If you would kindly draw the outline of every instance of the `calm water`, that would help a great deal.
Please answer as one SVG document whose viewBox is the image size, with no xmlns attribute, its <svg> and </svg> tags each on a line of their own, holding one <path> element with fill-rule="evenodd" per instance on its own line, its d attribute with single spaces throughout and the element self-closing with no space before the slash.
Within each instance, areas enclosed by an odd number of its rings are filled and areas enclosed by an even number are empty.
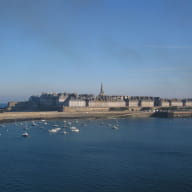
<svg viewBox="0 0 192 192">
<path fill-rule="evenodd" d="M 0 103 L 0 108 L 8 107 L 7 106 L 7 104 L 5 103 Z"/>
<path fill-rule="evenodd" d="M 47 126 L 43 122 L 37 121 L 35 126 L 31 126 L 31 122 L 17 123 L 10 123 L 0 128 L 0 191 L 13 192 L 17 191 L 34 192 L 54 192 L 93 192 L 100 191 L 105 192 L 130 191 L 128 192 L 171 191 L 177 192 L 184 191 L 192 191 L 192 119 L 152 119 L 126 119 L 112 120 L 79 120 L 79 122 L 72 122 L 72 124 L 80 129 L 79 133 L 72 132 L 68 127 L 67 134 L 63 134 L 63 129 L 59 132 L 55 134 L 51 134 L 47 131 L 55 125 L 62 128 L 64 124 L 63 120 L 61 121 L 49 121 Z M 24 128 L 27 128 L 30 136 L 25 139 L 20 135 L 24 132 Z M 119 130 L 112 129 L 110 124 L 116 124 L 119 123 Z"/>
</svg>

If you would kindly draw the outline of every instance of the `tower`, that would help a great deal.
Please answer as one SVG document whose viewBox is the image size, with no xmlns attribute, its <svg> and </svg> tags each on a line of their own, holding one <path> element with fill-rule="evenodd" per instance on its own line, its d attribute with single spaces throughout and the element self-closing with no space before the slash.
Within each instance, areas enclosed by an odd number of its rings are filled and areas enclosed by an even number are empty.
<svg viewBox="0 0 192 192">
<path fill-rule="evenodd" d="M 98 95 L 103 96 L 104 96 L 104 92 L 102 82 L 101 85 L 100 94 Z"/>
</svg>

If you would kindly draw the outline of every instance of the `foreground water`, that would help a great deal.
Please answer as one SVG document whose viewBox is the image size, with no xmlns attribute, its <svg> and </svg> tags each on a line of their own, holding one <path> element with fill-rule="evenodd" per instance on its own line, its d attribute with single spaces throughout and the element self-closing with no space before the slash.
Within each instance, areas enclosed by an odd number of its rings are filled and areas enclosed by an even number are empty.
<svg viewBox="0 0 192 192">
<path fill-rule="evenodd" d="M 98 191 L 107 192 L 128 191 L 133 192 L 163 191 L 161 192 L 172 191 L 176 192 L 185 191 L 192 191 L 192 119 L 154 119 L 149 119 L 85 120 L 73 121 L 71 126 L 79 128 L 80 132 L 74 132 L 69 128 L 63 128 L 68 122 L 58 121 L 48 121 L 47 123 L 39 121 L 35 121 L 35 126 L 32 126 L 32 122 L 2 124 L 0 128 L 0 191 L 3 192 L 23 191 L 28 192 L 49 192 L 47 191 L 61 192 L 65 191 L 70 192 L 94 192 Z M 56 127 L 62 128 L 56 133 L 50 133 L 47 131 Z M 25 138 L 20 135 L 26 130 L 30 136 Z M 112 129 L 112 125 L 117 125 L 120 129 Z"/>
</svg>

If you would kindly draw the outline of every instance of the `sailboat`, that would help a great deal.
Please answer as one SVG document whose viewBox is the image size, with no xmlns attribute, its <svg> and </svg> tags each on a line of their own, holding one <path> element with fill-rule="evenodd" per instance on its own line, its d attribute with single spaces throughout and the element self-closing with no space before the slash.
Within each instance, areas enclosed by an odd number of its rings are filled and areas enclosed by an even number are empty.
<svg viewBox="0 0 192 192">
<path fill-rule="evenodd" d="M 24 137 L 28 137 L 30 135 L 26 132 L 28 131 L 26 131 L 22 133 L 23 138 Z M 25 125 L 24 130 L 28 130 L 27 124 L 25 122 Z"/>
</svg>

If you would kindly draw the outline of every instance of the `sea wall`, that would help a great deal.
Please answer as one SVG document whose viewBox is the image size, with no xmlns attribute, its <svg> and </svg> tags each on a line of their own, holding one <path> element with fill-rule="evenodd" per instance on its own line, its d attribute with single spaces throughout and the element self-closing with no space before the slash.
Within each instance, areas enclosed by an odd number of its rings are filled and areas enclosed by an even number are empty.
<svg viewBox="0 0 192 192">
<path fill-rule="evenodd" d="M 18 111 L 35 111 L 39 110 L 39 106 L 35 103 L 29 102 L 31 101 L 28 101 L 24 102 L 9 102 L 7 107 L 6 110 L 7 111 L 13 111 L 11 112 Z"/>
<path fill-rule="evenodd" d="M 63 107 L 63 111 L 66 112 L 104 112 L 109 111 L 109 108 L 103 108 L 105 107 L 100 108 L 90 107 Z"/>
</svg>

